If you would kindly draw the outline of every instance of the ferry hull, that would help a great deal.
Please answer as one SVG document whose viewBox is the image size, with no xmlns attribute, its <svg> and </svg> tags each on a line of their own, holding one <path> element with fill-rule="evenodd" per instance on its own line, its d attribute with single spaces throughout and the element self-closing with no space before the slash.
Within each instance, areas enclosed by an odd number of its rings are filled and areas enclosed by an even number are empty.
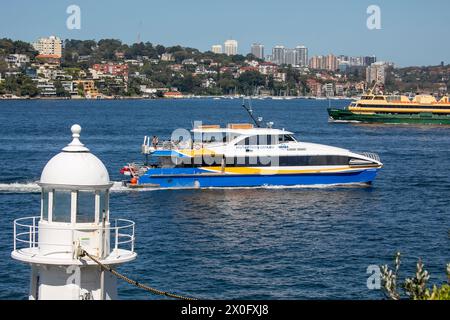
<svg viewBox="0 0 450 320">
<path fill-rule="evenodd" d="M 373 123 L 384 123 L 401 124 L 405 123 L 410 124 L 423 124 L 450 125 L 450 115 L 442 114 L 423 113 L 411 114 L 361 114 L 355 113 L 351 111 L 343 109 L 328 109 L 328 113 L 331 119 L 335 121 L 339 121 Z"/>
<path fill-rule="evenodd" d="M 271 186 L 292 186 L 335 185 L 358 184 L 371 184 L 376 177 L 378 169 L 375 168 L 358 171 L 334 173 L 291 174 L 262 175 L 218 174 L 155 174 L 146 174 L 140 177 L 135 187 L 144 187 L 177 188 L 202 188 L 225 187 L 248 187 Z"/>
</svg>

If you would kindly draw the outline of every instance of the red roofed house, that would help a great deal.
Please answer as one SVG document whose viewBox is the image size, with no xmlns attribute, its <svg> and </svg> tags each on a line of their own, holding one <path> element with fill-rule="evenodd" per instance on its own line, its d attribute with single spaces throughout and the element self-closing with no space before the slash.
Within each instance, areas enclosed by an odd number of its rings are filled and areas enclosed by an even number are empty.
<svg viewBox="0 0 450 320">
<path fill-rule="evenodd" d="M 265 75 L 272 75 L 278 72 L 278 67 L 276 64 L 269 62 L 265 62 L 259 65 L 259 72 Z"/>
<path fill-rule="evenodd" d="M 41 63 L 55 64 L 59 65 L 61 61 L 61 57 L 60 55 L 52 54 L 40 54 L 36 56 L 36 58 L 40 64 Z"/>
<path fill-rule="evenodd" d="M 241 67 L 238 72 L 239 74 L 240 75 L 246 72 L 250 71 L 259 72 L 259 69 L 255 67 L 249 66 L 243 66 L 245 67 Z"/>
<path fill-rule="evenodd" d="M 127 77 L 128 75 L 128 66 L 129 65 L 125 64 L 105 63 L 107 64 L 94 64 L 92 68 L 96 71 L 104 74 L 108 74 L 116 76 L 120 76 Z"/>
<path fill-rule="evenodd" d="M 183 96 L 181 92 L 175 91 L 168 91 L 170 92 L 165 92 L 164 95 L 165 98 L 183 98 Z"/>
</svg>

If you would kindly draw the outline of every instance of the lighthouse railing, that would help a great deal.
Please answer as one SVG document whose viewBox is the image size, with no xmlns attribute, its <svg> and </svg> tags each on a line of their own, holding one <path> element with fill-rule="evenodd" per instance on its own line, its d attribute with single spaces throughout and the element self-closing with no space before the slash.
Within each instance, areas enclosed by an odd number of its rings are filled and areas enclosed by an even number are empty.
<svg viewBox="0 0 450 320">
<path fill-rule="evenodd" d="M 39 229 L 42 230 L 46 229 L 53 230 L 68 230 L 72 231 L 77 230 L 87 230 L 110 231 L 110 238 L 114 240 L 113 250 L 124 249 L 134 252 L 135 230 L 135 222 L 127 219 L 114 219 L 114 226 L 104 227 L 100 225 L 92 225 L 60 226 L 52 225 L 51 227 L 39 226 L 39 216 L 33 216 L 16 219 L 14 222 L 14 226 L 13 230 L 14 236 L 14 251 L 25 249 L 32 249 L 42 245 L 60 247 L 67 247 L 68 250 L 72 250 L 72 247 L 65 244 L 57 243 L 50 243 L 39 241 L 38 237 L 39 233 Z"/>
</svg>

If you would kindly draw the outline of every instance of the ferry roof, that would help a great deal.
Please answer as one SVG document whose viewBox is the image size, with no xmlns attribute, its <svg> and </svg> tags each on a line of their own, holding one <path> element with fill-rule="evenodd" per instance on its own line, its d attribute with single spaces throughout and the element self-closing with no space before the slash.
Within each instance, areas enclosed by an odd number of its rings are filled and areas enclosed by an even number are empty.
<svg viewBox="0 0 450 320">
<path fill-rule="evenodd" d="M 293 132 L 287 131 L 283 129 L 265 128 L 257 128 L 241 129 L 219 128 L 196 128 L 192 130 L 191 131 L 191 132 L 196 133 L 235 133 L 241 135 L 276 135 L 293 134 Z"/>
</svg>

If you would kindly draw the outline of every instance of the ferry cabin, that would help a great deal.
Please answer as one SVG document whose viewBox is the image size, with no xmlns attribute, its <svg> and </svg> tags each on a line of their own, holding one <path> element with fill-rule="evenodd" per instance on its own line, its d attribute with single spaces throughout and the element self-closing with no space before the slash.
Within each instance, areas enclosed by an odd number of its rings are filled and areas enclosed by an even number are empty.
<svg viewBox="0 0 450 320">
<path fill-rule="evenodd" d="M 435 97 L 428 95 L 417 95 L 412 100 L 403 95 L 379 95 L 367 94 L 369 95 L 362 96 L 361 99 L 355 102 L 351 103 L 348 109 L 350 111 L 356 112 L 360 111 L 364 112 L 387 113 L 427 113 L 446 114 L 450 114 L 450 103 L 448 97 L 446 96 L 437 101 Z"/>
</svg>

